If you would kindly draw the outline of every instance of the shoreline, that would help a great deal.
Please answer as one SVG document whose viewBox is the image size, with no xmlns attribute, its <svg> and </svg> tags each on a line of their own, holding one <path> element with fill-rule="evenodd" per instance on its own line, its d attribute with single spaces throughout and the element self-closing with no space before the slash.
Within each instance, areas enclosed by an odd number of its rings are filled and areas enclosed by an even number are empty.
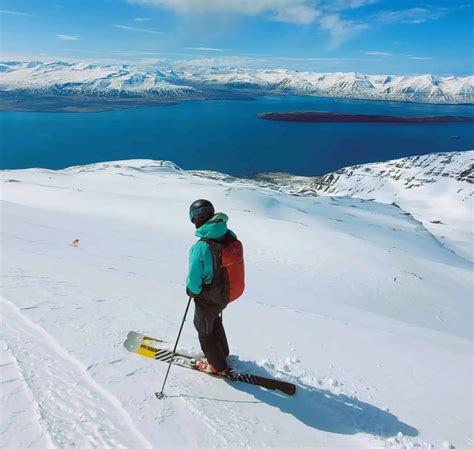
<svg viewBox="0 0 474 449">
<path fill-rule="evenodd" d="M 69 95 L 39 94 L 10 91 L 0 91 L 0 111 L 25 112 L 72 113 L 91 113 L 104 112 L 150 106 L 168 106 L 193 101 L 257 100 L 266 97 L 292 97 L 349 101 L 415 104 L 448 107 L 474 107 L 474 103 L 455 103 L 412 101 L 404 99 L 390 99 L 336 96 L 328 95 L 300 95 L 292 93 L 275 93 L 258 90 L 248 89 L 231 92 L 225 89 L 208 89 L 204 95 L 200 95 L 185 97 L 171 97 L 167 98 L 148 96 L 111 96 L 107 97 L 80 95 Z M 293 121 L 304 121 L 308 122 L 317 120 L 305 120 L 270 118 L 269 115 L 276 114 L 294 114 L 321 113 L 321 111 L 297 111 L 284 113 L 271 112 L 258 114 L 257 118 L 270 120 Z"/>
</svg>

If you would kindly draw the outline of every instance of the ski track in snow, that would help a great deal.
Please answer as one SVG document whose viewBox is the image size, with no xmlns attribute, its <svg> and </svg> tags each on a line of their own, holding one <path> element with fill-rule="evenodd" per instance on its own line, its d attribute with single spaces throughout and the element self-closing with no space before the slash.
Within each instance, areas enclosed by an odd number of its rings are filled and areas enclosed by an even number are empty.
<svg viewBox="0 0 474 449">
<path fill-rule="evenodd" d="M 0 430 L 0 444 L 4 447 L 28 447 L 53 448 L 54 446 L 49 435 L 40 422 L 41 418 L 41 413 L 37 404 L 34 399 L 22 373 L 17 361 L 9 349 L 4 340 L 0 340 L 0 400 L 3 410 L 8 410 L 8 415 L 3 411 Z M 29 442 L 21 441 L 18 436 L 26 433 L 29 437 Z"/>
<path fill-rule="evenodd" d="M 13 420 L 15 432 L 6 432 L 2 429 L 0 433 L 0 445 L 5 448 L 22 447 L 40 447 L 123 448 L 152 447 L 145 437 L 138 431 L 130 417 L 116 398 L 95 382 L 85 368 L 75 359 L 50 335 L 42 328 L 23 315 L 19 309 L 4 298 L 0 298 L 1 312 L 1 322 L 4 335 L 1 349 L 2 361 L 0 368 L 2 383 L 2 402 L 14 403 L 16 399 L 28 402 L 28 410 L 23 409 L 16 413 L 7 407 L 8 415 L 2 417 L 2 428 L 9 429 Z M 23 427 L 27 428 L 28 442 L 25 442 L 25 435 L 17 433 Z M 16 384 L 16 388 L 6 388 L 5 383 Z"/>
</svg>

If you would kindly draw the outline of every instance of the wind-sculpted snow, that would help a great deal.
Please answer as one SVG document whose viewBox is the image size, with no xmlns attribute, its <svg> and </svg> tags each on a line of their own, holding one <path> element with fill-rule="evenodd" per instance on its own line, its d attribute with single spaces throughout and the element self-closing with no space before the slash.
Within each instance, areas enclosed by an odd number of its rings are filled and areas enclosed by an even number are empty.
<svg viewBox="0 0 474 449">
<path fill-rule="evenodd" d="M 474 103 L 474 76 L 458 77 L 451 76 L 441 77 L 430 75 L 408 76 L 384 75 L 366 75 L 354 72 L 346 73 L 322 73 L 286 70 L 259 70 L 236 68 L 196 67 L 189 64 L 148 66 L 88 64 L 84 63 L 50 62 L 4 62 L 0 64 L 0 91 L 32 93 L 38 95 L 81 96 L 98 97 L 129 97 L 174 99 L 199 98 L 226 98 L 230 96 L 276 94 L 310 95 L 329 97 L 455 104 L 464 103 Z"/>
<path fill-rule="evenodd" d="M 423 449 L 466 445 L 472 438 L 472 403 L 470 399 L 472 376 L 472 263 L 441 244 L 417 219 L 395 205 L 344 196 L 308 194 L 304 189 L 308 179 L 287 176 L 285 186 L 269 177 L 252 181 L 204 171 L 186 171 L 167 161 L 132 160 L 104 162 L 60 170 L 33 169 L 0 171 L 2 195 L 1 241 L 2 279 L 0 362 L 2 411 L 0 446 L 15 447 L 295 447 Z M 297 394 L 291 398 L 249 385 L 231 383 L 178 367 L 172 367 L 164 401 L 155 399 L 166 372 L 166 364 L 131 354 L 121 346 L 130 329 L 165 339 L 167 348 L 173 347 L 187 301 L 185 289 L 189 247 L 196 239 L 187 212 L 190 203 L 198 197 L 210 198 L 218 210 L 229 213 L 229 225 L 238 235 L 245 247 L 247 289 L 242 298 L 227 307 L 223 315 L 231 350 L 230 364 L 238 369 L 297 383 Z M 462 188 L 466 174 L 462 155 L 452 155 L 450 177 L 434 154 L 419 167 L 422 178 L 433 168 L 431 186 Z M 187 354 L 199 354 L 200 350 L 190 311 L 177 349 Z M 445 215 L 446 202 L 439 201 L 438 212 Z M 415 187 L 405 191 L 420 197 Z M 410 176 L 417 172 L 413 163 Z"/>
</svg>

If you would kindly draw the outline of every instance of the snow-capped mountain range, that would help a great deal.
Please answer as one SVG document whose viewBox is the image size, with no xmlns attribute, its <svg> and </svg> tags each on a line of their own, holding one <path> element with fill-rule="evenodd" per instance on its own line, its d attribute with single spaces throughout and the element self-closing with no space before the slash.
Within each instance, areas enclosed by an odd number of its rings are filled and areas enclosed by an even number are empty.
<svg viewBox="0 0 474 449">
<path fill-rule="evenodd" d="M 190 86 L 182 86 L 171 83 L 173 76 L 170 72 L 166 73 L 162 72 L 158 69 L 152 71 L 130 66 L 112 66 L 92 64 L 57 62 L 44 63 L 40 62 L 19 63 L 15 62 L 0 63 L 0 90 L 7 91 L 25 91 L 37 94 L 47 94 L 69 96 L 115 97 L 126 96 L 138 96 L 142 97 L 151 96 L 169 99 L 194 98 L 201 95 L 197 90 Z"/>
<path fill-rule="evenodd" d="M 176 100 L 191 98 L 214 98 L 244 95 L 281 94 L 308 95 L 330 97 L 454 104 L 474 104 L 474 76 L 458 77 L 440 77 L 432 75 L 407 76 L 385 75 L 366 75 L 358 73 L 324 73 L 293 71 L 284 69 L 266 70 L 229 67 L 198 67 L 190 64 L 150 66 L 112 65 L 56 61 L 52 62 L 17 62 L 5 61 L 0 63 L 0 92 L 7 93 L 19 91 L 35 94 L 69 96 L 157 98 Z"/>
</svg>

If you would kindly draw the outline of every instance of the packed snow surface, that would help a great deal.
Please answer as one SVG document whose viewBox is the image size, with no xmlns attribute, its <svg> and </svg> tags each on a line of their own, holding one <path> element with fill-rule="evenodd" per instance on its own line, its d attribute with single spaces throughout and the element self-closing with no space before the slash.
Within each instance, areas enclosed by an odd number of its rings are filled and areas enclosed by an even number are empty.
<svg viewBox="0 0 474 449">
<path fill-rule="evenodd" d="M 365 448 L 472 448 L 472 362 L 472 295 L 473 289 L 472 262 L 439 242 L 418 220 L 395 205 L 347 197 L 294 195 L 243 180 L 237 182 L 203 172 L 185 172 L 169 162 L 133 160 L 94 164 L 57 171 L 38 169 L 2 171 L 2 285 L 0 350 L 1 396 L 0 446 L 5 447 L 97 447 L 278 447 Z M 224 321 L 232 351 L 231 364 L 241 371 L 273 376 L 297 384 L 297 394 L 292 397 L 240 383 L 231 383 L 179 367 L 173 367 L 166 388 L 167 398 L 160 401 L 153 394 L 160 389 L 168 365 L 129 353 L 121 345 L 130 329 L 165 339 L 172 347 L 186 307 L 185 286 L 188 249 L 196 239 L 186 214 L 191 201 L 204 196 L 230 216 L 230 226 L 245 244 L 247 291 L 224 311 Z M 201 354 L 190 311 L 178 349 L 188 354 Z M 77 248 L 70 243 L 79 238 Z"/>
<path fill-rule="evenodd" d="M 281 69 L 268 70 L 262 69 L 247 69 L 235 67 L 208 67 L 196 66 L 191 63 L 162 63 L 158 65 L 114 65 L 56 61 L 45 62 L 37 61 L 25 62 L 5 61 L 0 63 L 0 90 L 7 92 L 19 90 L 38 94 L 102 96 L 132 95 L 141 97 L 196 98 L 236 95 L 241 91 L 257 94 L 287 94 L 331 97 L 455 104 L 462 103 L 474 103 L 474 76 L 459 77 L 449 76 L 437 76 L 429 74 L 409 76 L 385 75 L 368 75 L 355 72 L 322 73 Z"/>
</svg>

